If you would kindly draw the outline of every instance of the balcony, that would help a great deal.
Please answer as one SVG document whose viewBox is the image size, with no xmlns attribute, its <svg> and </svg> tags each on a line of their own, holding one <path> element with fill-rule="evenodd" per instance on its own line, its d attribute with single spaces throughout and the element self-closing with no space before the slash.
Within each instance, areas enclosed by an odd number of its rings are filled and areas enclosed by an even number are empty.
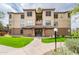
<svg viewBox="0 0 79 59">
<path fill-rule="evenodd" d="M 37 20 L 35 23 L 35 25 L 42 25 L 43 20 L 42 22 L 42 20 Z"/>
</svg>

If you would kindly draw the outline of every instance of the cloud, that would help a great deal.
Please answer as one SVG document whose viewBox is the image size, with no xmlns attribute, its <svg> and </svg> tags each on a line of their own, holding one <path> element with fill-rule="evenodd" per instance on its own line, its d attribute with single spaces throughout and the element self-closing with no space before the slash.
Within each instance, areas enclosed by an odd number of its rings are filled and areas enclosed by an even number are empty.
<svg viewBox="0 0 79 59">
<path fill-rule="evenodd" d="M 18 3 L 17 4 L 13 3 L 9 3 L 8 5 L 18 12 L 24 11 L 23 10 L 22 6 Z"/>
<path fill-rule="evenodd" d="M 29 4 L 21 4 L 21 5 L 24 9 L 35 8 L 41 7 L 42 8 L 56 8 L 56 11 L 63 11 L 73 9 L 71 8 L 75 7 L 76 4 L 70 3 L 31 3 Z"/>
<path fill-rule="evenodd" d="M 10 6 L 6 4 L 0 4 L 0 11 L 7 12 L 16 12 L 16 10 L 15 10 Z"/>
<path fill-rule="evenodd" d="M 79 13 L 76 14 L 71 17 L 72 22 L 71 20 L 71 27 L 74 28 L 79 28 Z"/>
<path fill-rule="evenodd" d="M 0 6 L 0 12 L 4 12 L 5 13 L 5 17 L 1 19 L 0 18 L 0 22 L 1 20 L 3 24 L 4 25 L 8 24 L 8 19 L 9 21 L 7 12 L 16 12 L 16 10 L 15 10 L 10 6 L 7 4 L 5 4 L 1 3 Z"/>
</svg>

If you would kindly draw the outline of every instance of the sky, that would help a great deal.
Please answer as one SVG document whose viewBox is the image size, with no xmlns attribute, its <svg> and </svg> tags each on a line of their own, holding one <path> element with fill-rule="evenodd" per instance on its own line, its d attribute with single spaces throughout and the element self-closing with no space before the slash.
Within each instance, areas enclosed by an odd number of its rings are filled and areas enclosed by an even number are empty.
<svg viewBox="0 0 79 59">
<path fill-rule="evenodd" d="M 5 17 L 2 19 L 0 20 L 2 21 L 4 25 L 8 24 L 8 20 L 9 20 L 7 12 L 23 12 L 23 9 L 28 9 L 31 8 L 29 9 L 36 8 L 40 8 L 38 7 L 43 8 L 55 8 L 55 11 L 66 11 L 71 10 L 78 4 L 74 3 L 3 3 L 5 4 L 1 3 L 0 4 L 0 11 L 5 13 Z"/>
</svg>

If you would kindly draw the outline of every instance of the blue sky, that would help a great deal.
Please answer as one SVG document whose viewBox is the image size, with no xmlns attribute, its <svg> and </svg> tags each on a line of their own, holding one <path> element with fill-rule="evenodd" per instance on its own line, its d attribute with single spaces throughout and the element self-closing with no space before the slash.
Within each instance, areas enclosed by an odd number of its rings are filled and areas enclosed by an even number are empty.
<svg viewBox="0 0 79 59">
<path fill-rule="evenodd" d="M 66 10 L 72 9 L 75 5 L 78 5 L 74 3 L 27 3 L 25 4 L 25 3 L 22 4 L 22 3 L 19 3 L 17 4 L 17 3 L 5 3 L 5 4 L 0 4 L 0 7 L 1 8 L 0 11 L 2 11 L 3 10 L 4 11 L 5 9 L 6 11 L 13 11 L 14 12 L 14 11 L 21 12 L 23 9 L 27 9 L 27 8 L 38 8 L 38 7 L 41 7 L 41 8 L 56 8 L 57 11 L 65 11 Z M 3 9 L 4 9 L 4 10 Z M 7 9 L 7 10 L 6 10 Z"/>
<path fill-rule="evenodd" d="M 58 11 L 67 11 L 72 9 L 78 4 L 74 3 L 8 3 L 2 4 L 1 2 L 0 7 L 0 11 L 4 12 L 5 14 L 5 16 L 2 20 L 2 21 L 4 25 L 8 24 L 8 19 L 9 21 L 7 12 L 22 12 L 24 10 L 22 9 L 27 9 L 32 8 L 30 9 L 35 8 L 39 8 L 37 7 L 46 8 L 55 8 L 57 12 Z"/>
</svg>

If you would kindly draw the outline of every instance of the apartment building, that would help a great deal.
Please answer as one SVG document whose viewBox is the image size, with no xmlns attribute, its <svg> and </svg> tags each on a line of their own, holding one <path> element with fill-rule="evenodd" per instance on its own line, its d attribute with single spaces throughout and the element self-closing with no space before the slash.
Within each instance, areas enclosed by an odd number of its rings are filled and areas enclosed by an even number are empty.
<svg viewBox="0 0 79 59">
<path fill-rule="evenodd" d="M 10 34 L 13 35 L 19 35 L 30 36 L 34 37 L 35 36 L 42 36 L 49 37 L 54 35 L 54 29 L 55 27 L 59 29 L 58 30 L 57 34 L 58 36 L 62 35 L 66 36 L 64 35 L 70 35 L 71 26 L 70 28 L 71 24 L 70 26 L 70 12 L 69 11 L 63 12 L 55 12 L 55 9 L 43 9 L 39 8 L 37 9 L 26 9 L 22 10 L 25 12 L 17 13 L 11 12 L 7 13 L 9 14 L 9 26 Z"/>
</svg>

